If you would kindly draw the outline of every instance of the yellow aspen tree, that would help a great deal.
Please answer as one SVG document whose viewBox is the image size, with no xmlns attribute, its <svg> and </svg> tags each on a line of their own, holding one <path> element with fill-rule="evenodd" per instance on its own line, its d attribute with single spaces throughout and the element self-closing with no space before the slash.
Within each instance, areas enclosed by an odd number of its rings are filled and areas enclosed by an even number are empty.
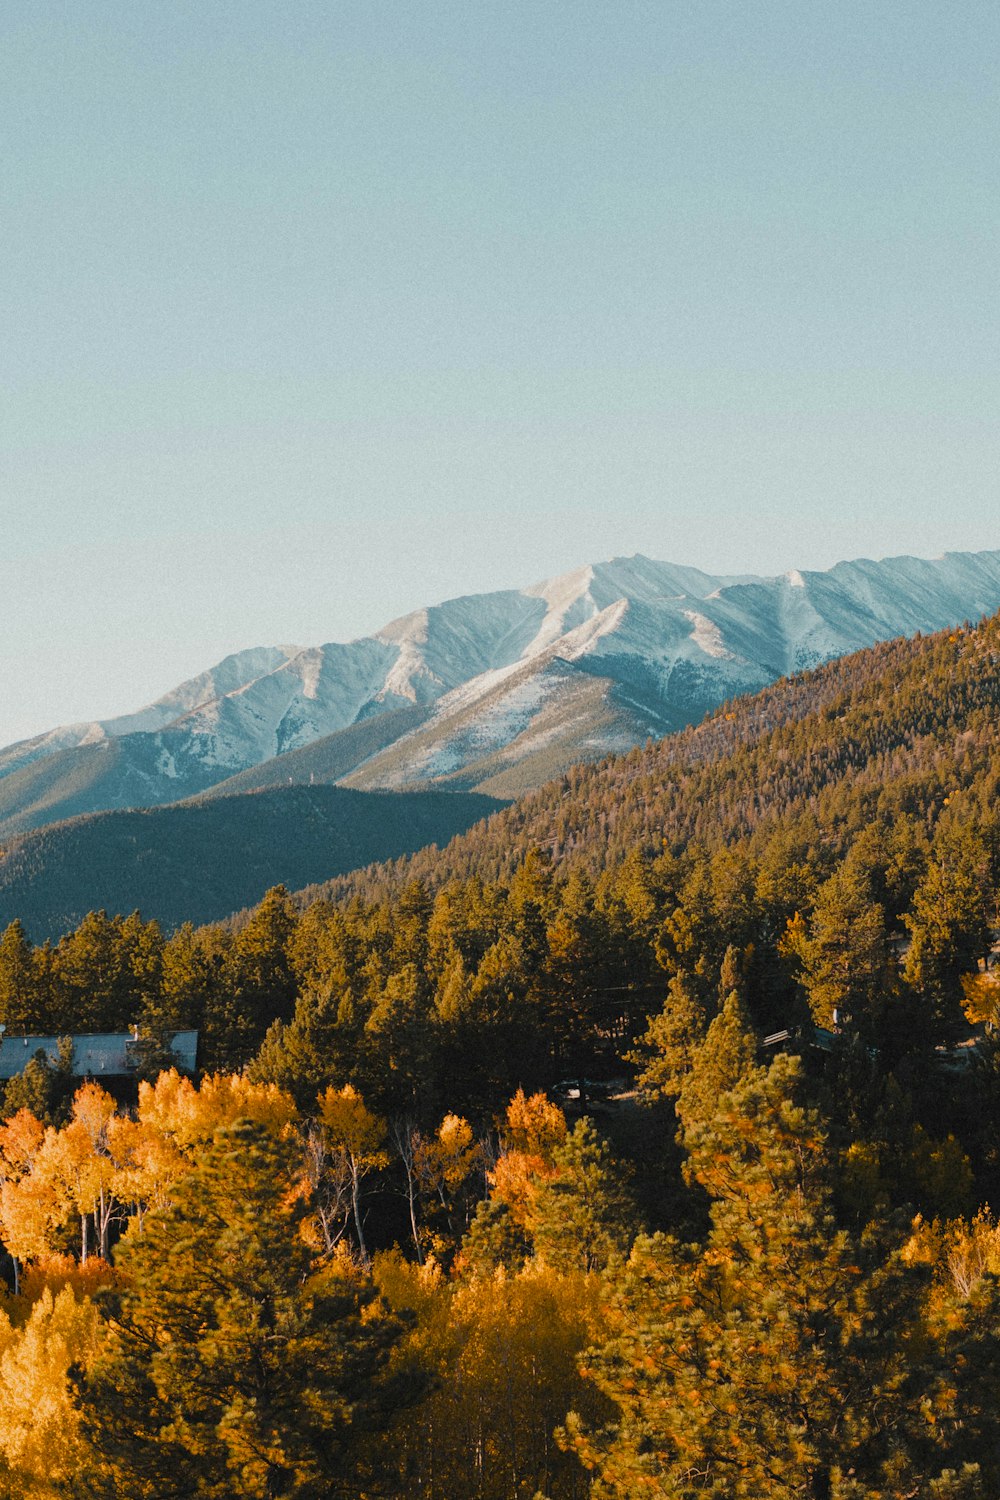
<svg viewBox="0 0 1000 1500">
<path fill-rule="evenodd" d="M 528 1226 L 531 1217 L 533 1181 L 554 1175 L 554 1153 L 565 1141 L 567 1133 L 565 1117 L 561 1109 L 540 1092 L 528 1097 L 519 1088 L 507 1109 L 502 1151 L 493 1169 L 488 1175 L 494 1198 L 505 1204 L 516 1224 L 523 1230 Z"/>
<path fill-rule="evenodd" d="M 46 1129 L 29 1109 L 21 1109 L 0 1127 L 0 1232 L 14 1263 L 15 1293 L 19 1290 L 22 1264 L 50 1250 L 50 1236 L 58 1220 L 58 1205 L 53 1188 L 34 1175 L 34 1167 L 44 1144 Z"/>
<path fill-rule="evenodd" d="M 30 1110 L 23 1108 L 0 1126 L 0 1167 L 4 1180 L 17 1179 L 30 1169 L 41 1146 L 45 1132 L 45 1126 Z"/>
<path fill-rule="evenodd" d="M 17 1180 L 4 1181 L 0 1188 L 0 1219 L 3 1241 L 14 1261 L 15 1273 L 15 1294 L 20 1290 L 21 1271 L 26 1263 L 49 1254 L 52 1249 L 54 1232 L 65 1222 L 65 1206 L 60 1199 L 52 1182 L 32 1172 Z"/>
<path fill-rule="evenodd" d="M 462 1117 L 449 1113 L 444 1118 L 433 1138 L 428 1139 L 414 1131 L 412 1138 L 412 1172 L 418 1196 L 437 1209 L 439 1219 L 443 1220 L 442 1229 L 436 1232 L 432 1241 L 435 1251 L 451 1250 L 467 1224 L 470 1183 L 484 1168 L 484 1150 L 475 1138 L 470 1123 Z M 411 1212 L 416 1240 L 417 1226 Z"/>
<path fill-rule="evenodd" d="M 351 1213 L 352 1193 L 351 1171 L 347 1153 L 338 1147 L 331 1147 L 329 1135 L 320 1124 L 313 1123 L 307 1131 L 305 1142 L 305 1184 L 313 1209 L 318 1244 L 326 1255 L 332 1255 L 347 1233 Z"/>
<path fill-rule="evenodd" d="M 86 1265 L 90 1251 L 90 1217 L 97 1195 L 97 1179 L 103 1175 L 95 1157 L 91 1140 L 85 1127 L 78 1121 L 72 1121 L 62 1130 L 48 1129 L 29 1182 L 37 1182 L 40 1187 L 47 1186 L 54 1195 L 56 1222 L 61 1225 L 68 1225 L 75 1212 L 80 1218 L 80 1261 Z"/>
<path fill-rule="evenodd" d="M 567 1131 L 564 1112 L 540 1091 L 527 1098 L 520 1088 L 513 1097 L 506 1111 L 505 1139 L 508 1149 L 542 1157 L 547 1162 L 556 1148 L 565 1140 Z"/>
<path fill-rule="evenodd" d="M 99 1256 L 108 1260 L 110 1228 L 115 1219 L 121 1216 L 119 1171 L 109 1147 L 108 1131 L 116 1115 L 116 1103 L 112 1096 L 94 1082 L 87 1082 L 74 1095 L 71 1120 L 66 1130 L 80 1132 L 91 1148 L 79 1201 L 81 1214 L 93 1216 Z"/>
<path fill-rule="evenodd" d="M 160 1074 L 155 1084 L 139 1084 L 138 1118 L 173 1140 L 183 1149 L 210 1140 L 217 1127 L 230 1125 L 241 1119 L 251 1120 L 275 1135 L 280 1135 L 297 1120 L 297 1111 L 291 1096 L 273 1084 L 255 1083 L 239 1074 L 217 1074 L 206 1077 L 197 1090 L 189 1080 L 173 1069 Z"/>
<path fill-rule="evenodd" d="M 86 1263 L 90 1251 L 89 1228 L 93 1219 L 100 1256 L 107 1259 L 110 1228 L 120 1208 L 116 1195 L 117 1170 L 108 1150 L 107 1131 L 117 1109 L 113 1097 L 94 1083 L 86 1083 L 75 1093 L 71 1120 L 61 1131 L 49 1126 L 38 1141 L 37 1121 L 33 1126 L 30 1119 L 16 1119 L 7 1135 L 8 1149 L 29 1162 L 26 1169 L 7 1192 L 8 1213 L 18 1222 L 12 1228 L 24 1250 L 32 1243 L 31 1259 L 50 1251 L 52 1232 L 69 1221 L 74 1211 L 79 1214 L 81 1226 L 81 1263 Z"/>
<path fill-rule="evenodd" d="M 80 1431 L 79 1416 L 70 1393 L 69 1370 L 89 1367 L 96 1356 L 99 1340 L 97 1312 L 89 1299 L 79 1300 L 68 1286 L 56 1295 L 46 1288 L 33 1306 L 25 1325 L 15 1330 L 6 1315 L 0 1312 L 0 1452 L 7 1467 L 11 1491 L 29 1500 L 47 1500 L 65 1492 L 63 1487 L 90 1457 Z"/>
<path fill-rule="evenodd" d="M 320 1120 L 332 1158 L 346 1166 L 350 1183 L 352 1211 L 359 1254 L 363 1265 L 371 1265 L 364 1236 L 360 1188 L 363 1177 L 387 1164 L 389 1158 L 384 1148 L 387 1132 L 386 1122 L 368 1109 L 358 1091 L 349 1083 L 339 1090 L 330 1086 L 319 1098 Z"/>
<path fill-rule="evenodd" d="M 612 1409 L 587 1384 L 577 1369 L 580 1356 L 600 1327 L 600 1282 L 596 1276 L 558 1274 L 537 1264 L 512 1277 L 504 1273 L 463 1281 L 445 1278 L 436 1265 L 407 1266 L 397 1254 L 375 1256 L 373 1276 L 388 1305 L 410 1316 L 412 1328 L 397 1353 L 402 1367 L 413 1361 L 430 1379 L 430 1394 L 411 1412 L 402 1414 L 393 1431 L 394 1457 L 399 1467 L 396 1493 L 475 1497 L 479 1500 L 502 1500 L 544 1492 L 552 1500 L 585 1500 L 590 1480 L 576 1460 L 560 1451 L 553 1435 L 566 1406 L 585 1401 L 594 1421 L 606 1419 Z"/>
<path fill-rule="evenodd" d="M 144 1080 L 139 1083 L 137 1117 L 144 1124 L 164 1136 L 178 1134 L 180 1120 L 192 1111 L 190 1101 L 196 1090 L 190 1079 L 171 1068 L 160 1073 L 155 1082 Z"/>
<path fill-rule="evenodd" d="M 20 1323 L 46 1291 L 55 1297 L 68 1287 L 79 1302 L 88 1297 L 93 1299 L 98 1291 L 114 1283 L 114 1271 L 110 1264 L 92 1256 L 84 1266 L 73 1254 L 55 1253 L 38 1258 L 26 1267 L 22 1278 L 19 1297 L 10 1304 L 15 1321 Z"/>
<path fill-rule="evenodd" d="M 108 1151 L 115 1168 L 118 1194 L 130 1217 L 137 1221 L 140 1232 L 145 1214 L 151 1209 L 159 1211 L 169 1206 L 173 1186 L 190 1164 L 174 1141 L 146 1122 L 116 1115 L 109 1123 L 107 1131 Z"/>
<path fill-rule="evenodd" d="M 1000 976 L 994 971 L 969 974 L 961 976 L 964 1014 L 971 1025 L 985 1025 L 987 1029 L 993 1029 L 1000 1018 Z"/>
</svg>

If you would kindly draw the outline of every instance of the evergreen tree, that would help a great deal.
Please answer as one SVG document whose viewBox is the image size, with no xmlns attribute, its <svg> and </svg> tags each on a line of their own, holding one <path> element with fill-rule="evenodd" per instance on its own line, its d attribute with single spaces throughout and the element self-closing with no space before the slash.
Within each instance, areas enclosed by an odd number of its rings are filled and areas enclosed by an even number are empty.
<svg viewBox="0 0 1000 1500">
<path fill-rule="evenodd" d="M 9 1118 L 22 1109 L 28 1109 L 39 1119 L 49 1124 L 60 1124 L 65 1118 L 73 1091 L 73 1043 L 71 1038 L 65 1037 L 59 1040 L 57 1059 L 54 1063 L 43 1049 L 38 1049 L 18 1074 L 8 1080 L 4 1088 L 2 1114 L 3 1118 Z"/>
<path fill-rule="evenodd" d="M 925 1321 L 926 1277 L 883 1245 L 861 1244 L 836 1227 L 825 1172 L 826 1142 L 818 1117 L 795 1102 L 800 1076 L 798 1060 L 779 1056 L 767 1073 L 754 1068 L 733 1091 L 721 1096 L 711 1117 L 687 1125 L 692 1172 L 712 1199 L 710 1230 L 703 1244 L 684 1245 L 663 1235 L 638 1241 L 626 1268 L 611 1273 L 614 1301 L 608 1341 L 584 1360 L 592 1379 L 619 1406 L 618 1422 L 600 1431 L 571 1417 L 565 1439 L 595 1473 L 594 1499 L 711 1495 L 739 1500 L 828 1500 L 832 1496 L 896 1497 L 934 1492 L 923 1487 L 963 1450 L 948 1373 L 935 1364 Z"/>
<path fill-rule="evenodd" d="M 301 1107 L 308 1108 L 323 1089 L 332 1085 L 341 1087 L 357 1075 L 363 1035 L 350 995 L 340 991 L 329 981 L 325 984 L 310 985 L 300 997 L 291 1022 L 274 1021 L 269 1028 L 259 1051 L 248 1070 L 250 1076 L 260 1081 L 275 1083 L 292 1093 Z"/>
<path fill-rule="evenodd" d="M 882 907 L 872 900 L 870 887 L 863 873 L 845 866 L 820 887 L 810 925 L 808 938 L 800 947 L 804 983 L 815 1023 L 830 1029 L 836 1012 L 841 1025 L 850 1025 L 867 1038 L 878 1036 L 882 1016 L 893 990 L 893 974 Z"/>
<path fill-rule="evenodd" d="M 0 1018 L 9 1033 L 40 1031 L 47 1021 L 36 981 L 33 947 L 20 921 L 15 919 L 7 928 L 0 939 Z"/>
<path fill-rule="evenodd" d="M 692 1067 L 699 1047 L 704 1040 L 708 1022 L 705 1008 L 684 971 L 680 969 L 669 982 L 667 998 L 662 1011 L 653 1017 L 631 1060 L 641 1065 L 638 1083 L 643 1095 L 652 1100 L 677 1096 Z"/>
<path fill-rule="evenodd" d="M 553 1155 L 554 1174 L 541 1180 L 535 1188 L 529 1224 L 536 1254 L 547 1265 L 560 1272 L 603 1270 L 616 1257 L 626 1253 L 638 1229 L 636 1208 L 623 1184 L 624 1170 L 588 1119 L 582 1118 Z"/>
<path fill-rule="evenodd" d="M 987 882 L 988 856 L 981 840 L 970 831 L 937 840 L 938 857 L 932 862 L 914 897 L 912 911 L 903 918 L 912 936 L 904 967 L 907 980 L 936 1003 L 939 1025 L 945 1032 L 952 1031 L 961 1018 L 961 976 L 977 970 L 979 960 L 989 952 L 990 938 L 987 916 Z"/>
<path fill-rule="evenodd" d="M 218 1129 L 192 1170 L 174 1186 L 170 1208 L 147 1214 L 142 1233 L 130 1230 L 116 1254 L 120 1285 L 104 1302 L 110 1330 L 107 1352 L 79 1386 L 85 1432 L 97 1456 L 95 1468 L 69 1487 L 69 1493 L 129 1500 L 190 1500 L 194 1497 L 263 1500 L 316 1500 L 357 1491 L 353 1477 L 357 1444 L 405 1395 L 385 1378 L 386 1365 L 400 1325 L 379 1311 L 370 1291 L 351 1270 L 314 1271 L 299 1228 L 305 1208 L 293 1193 L 288 1147 L 260 1127 L 243 1121 Z"/>
<path fill-rule="evenodd" d="M 206 1000 L 205 1019 L 209 1036 L 206 1050 L 211 1066 L 242 1067 L 259 1046 L 269 1025 L 275 1020 L 289 1020 L 292 1014 L 297 986 L 290 956 L 297 918 L 285 888 L 279 885 L 267 893 L 247 923 L 223 949 L 221 956 L 221 984 L 211 984 Z"/>
<path fill-rule="evenodd" d="M 677 1112 L 686 1130 L 714 1115 L 720 1096 L 736 1087 L 754 1066 L 757 1044 L 749 1013 L 739 990 L 733 990 L 727 996 L 718 1015 L 713 1020 L 702 1043 L 693 1054 L 691 1066 L 678 1091 Z"/>
<path fill-rule="evenodd" d="M 157 924 L 143 924 L 137 913 L 126 920 L 119 916 L 109 917 L 103 910 L 89 913 L 75 931 L 62 938 L 54 951 L 54 977 L 65 1013 L 72 1017 L 72 1030 L 111 1031 L 124 1029 L 137 1021 L 151 988 L 157 986 L 158 954 L 162 941 Z"/>
</svg>

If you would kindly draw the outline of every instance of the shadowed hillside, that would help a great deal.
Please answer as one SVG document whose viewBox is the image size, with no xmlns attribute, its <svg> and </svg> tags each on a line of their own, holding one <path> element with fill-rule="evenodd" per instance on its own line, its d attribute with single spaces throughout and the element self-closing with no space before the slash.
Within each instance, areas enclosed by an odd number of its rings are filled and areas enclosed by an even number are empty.
<svg viewBox="0 0 1000 1500">
<path fill-rule="evenodd" d="M 324 786 L 290 787 L 199 803 L 88 815 L 10 840 L 0 861 L 0 925 L 19 917 L 35 938 L 55 937 L 73 927 L 92 909 L 126 912 L 137 908 L 170 929 L 186 921 L 205 923 L 259 900 L 268 888 L 279 883 L 297 887 L 381 858 L 391 858 L 432 842 L 442 843 L 501 805 L 489 797 L 454 793 L 369 793 Z"/>
</svg>

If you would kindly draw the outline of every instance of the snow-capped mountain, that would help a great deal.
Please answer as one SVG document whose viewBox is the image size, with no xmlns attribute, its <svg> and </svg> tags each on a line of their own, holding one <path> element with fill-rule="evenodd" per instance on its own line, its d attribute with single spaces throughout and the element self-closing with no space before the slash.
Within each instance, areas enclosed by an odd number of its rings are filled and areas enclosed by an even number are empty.
<svg viewBox="0 0 1000 1500">
<path fill-rule="evenodd" d="M 267 647 L 237 653 L 145 708 L 121 718 L 63 727 L 0 751 L 0 829 L 15 830 L 98 808 L 151 805 L 200 793 L 313 780 L 396 787 L 433 781 L 509 794 L 559 772 L 574 760 L 598 757 L 691 722 L 736 693 L 753 691 L 786 674 L 892 636 L 942 628 L 1000 609 L 1000 551 L 921 560 L 909 557 L 841 563 L 827 572 L 790 572 L 774 578 L 720 577 L 639 556 L 589 566 L 528 588 L 454 599 L 404 616 L 368 638 L 307 648 Z"/>
</svg>

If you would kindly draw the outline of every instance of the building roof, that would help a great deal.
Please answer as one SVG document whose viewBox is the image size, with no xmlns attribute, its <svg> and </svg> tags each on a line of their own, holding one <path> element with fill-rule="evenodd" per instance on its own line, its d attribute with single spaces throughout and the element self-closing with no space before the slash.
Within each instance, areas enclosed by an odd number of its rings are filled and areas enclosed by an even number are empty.
<svg viewBox="0 0 1000 1500">
<path fill-rule="evenodd" d="M 137 1061 L 136 1049 L 142 1045 L 131 1032 L 117 1033 L 81 1034 L 72 1036 L 73 1050 L 73 1077 L 127 1077 L 135 1074 Z M 20 1074 L 28 1062 L 41 1050 L 52 1064 L 58 1063 L 61 1038 L 53 1036 L 12 1035 L 6 1034 L 0 1038 L 0 1081 L 8 1080 Z M 175 1066 L 192 1073 L 196 1066 L 198 1031 L 176 1031 L 170 1041 Z"/>
</svg>

